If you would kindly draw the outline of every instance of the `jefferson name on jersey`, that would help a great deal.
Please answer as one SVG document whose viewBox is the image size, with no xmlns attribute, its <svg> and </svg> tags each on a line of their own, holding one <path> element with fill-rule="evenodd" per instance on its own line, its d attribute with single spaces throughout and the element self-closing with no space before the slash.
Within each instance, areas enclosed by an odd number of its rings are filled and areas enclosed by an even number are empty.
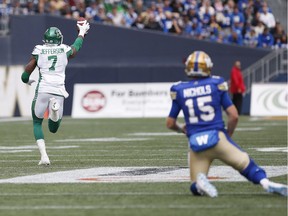
<svg viewBox="0 0 288 216">
<path fill-rule="evenodd" d="M 39 54 L 55 54 L 53 55 L 57 54 L 64 53 L 64 48 L 58 48 L 54 49 L 48 48 L 50 49 L 41 49 L 41 53 Z"/>
</svg>

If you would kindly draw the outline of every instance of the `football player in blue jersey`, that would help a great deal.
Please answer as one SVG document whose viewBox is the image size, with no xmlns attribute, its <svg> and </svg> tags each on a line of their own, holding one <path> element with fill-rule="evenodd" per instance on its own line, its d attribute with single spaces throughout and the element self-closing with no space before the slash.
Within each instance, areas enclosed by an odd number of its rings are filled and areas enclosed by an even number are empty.
<svg viewBox="0 0 288 216">
<path fill-rule="evenodd" d="M 218 159 L 237 170 L 242 175 L 255 184 L 260 184 L 267 192 L 276 193 L 287 197 L 287 186 L 282 184 L 275 183 L 269 180 L 264 170 L 255 163 L 252 158 L 235 143 L 231 138 L 238 121 L 238 113 L 229 96 L 228 91 L 228 85 L 222 77 L 216 76 L 211 76 L 211 71 L 213 64 L 210 57 L 204 51 L 195 51 L 187 58 L 185 71 L 190 80 L 186 82 L 178 82 L 171 87 L 172 107 L 166 122 L 167 127 L 172 130 L 186 134 L 189 141 L 189 160 L 190 176 L 192 183 L 190 190 L 195 195 L 207 195 L 211 197 L 218 197 L 217 188 L 208 181 L 207 176 L 210 166 L 214 159 Z M 186 124 L 182 125 L 177 122 L 178 115 L 181 110 L 183 111 Z M 227 123 L 227 128 L 225 128 L 225 124 L 222 118 L 222 107 L 226 113 L 228 118 Z"/>
</svg>

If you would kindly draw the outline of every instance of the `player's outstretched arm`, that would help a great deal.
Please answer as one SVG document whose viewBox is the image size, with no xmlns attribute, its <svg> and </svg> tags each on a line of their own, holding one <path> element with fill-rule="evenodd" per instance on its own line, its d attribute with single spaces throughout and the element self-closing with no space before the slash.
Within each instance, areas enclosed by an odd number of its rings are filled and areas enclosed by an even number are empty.
<svg viewBox="0 0 288 216">
<path fill-rule="evenodd" d="M 34 70 L 37 65 L 37 62 L 34 56 L 32 56 L 29 61 L 29 62 L 25 67 L 25 71 L 22 73 L 21 80 L 25 83 L 29 85 L 30 85 L 34 82 L 36 81 L 32 79 L 29 79 L 29 78 L 31 74 Z"/>
<path fill-rule="evenodd" d="M 77 21 L 77 26 L 79 30 L 78 36 L 75 41 L 71 46 L 73 52 L 72 55 L 69 56 L 69 58 L 72 58 L 76 56 L 77 52 L 81 49 L 85 35 L 87 34 L 89 29 L 90 29 L 90 24 L 85 20 L 83 21 Z"/>
<path fill-rule="evenodd" d="M 230 137 L 232 136 L 234 132 L 238 122 L 238 113 L 236 108 L 235 105 L 232 105 L 228 107 L 225 111 L 227 115 L 228 119 L 227 126 L 227 132 Z"/>
</svg>

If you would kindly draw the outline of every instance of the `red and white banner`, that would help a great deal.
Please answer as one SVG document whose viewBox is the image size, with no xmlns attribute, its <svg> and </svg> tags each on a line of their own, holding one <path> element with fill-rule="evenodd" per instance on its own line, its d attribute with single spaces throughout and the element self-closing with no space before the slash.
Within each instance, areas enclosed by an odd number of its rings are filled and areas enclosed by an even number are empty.
<svg viewBox="0 0 288 216">
<path fill-rule="evenodd" d="M 74 92 L 72 112 L 72 117 L 77 118 L 96 118 L 101 117 L 106 118 L 114 117 L 112 118 L 141 117 L 164 117 L 168 116 L 171 107 L 170 88 L 173 83 L 123 83 L 119 84 L 74 84 Z"/>
</svg>

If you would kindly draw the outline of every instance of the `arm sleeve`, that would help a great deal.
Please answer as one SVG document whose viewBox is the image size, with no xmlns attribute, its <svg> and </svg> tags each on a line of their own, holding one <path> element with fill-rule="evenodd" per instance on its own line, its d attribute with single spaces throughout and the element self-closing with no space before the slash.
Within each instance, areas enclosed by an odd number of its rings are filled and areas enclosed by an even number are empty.
<svg viewBox="0 0 288 216">
<path fill-rule="evenodd" d="M 221 99 L 221 103 L 224 109 L 225 110 L 232 105 L 233 105 L 233 104 L 229 95 L 228 92 L 223 92 Z"/>
<path fill-rule="evenodd" d="M 232 102 L 230 97 L 228 93 L 228 86 L 227 82 L 224 81 L 224 79 L 220 79 L 220 81 L 217 87 L 218 87 L 218 89 L 221 93 L 221 104 L 223 107 L 225 111 L 229 106 L 233 105 L 233 102 Z"/>
<path fill-rule="evenodd" d="M 83 40 L 83 38 L 81 37 L 77 37 L 73 44 L 70 46 L 74 47 L 77 52 L 82 48 Z"/>
<path fill-rule="evenodd" d="M 177 102 L 178 101 L 173 100 L 172 102 L 172 106 L 169 114 L 169 117 L 176 119 L 177 118 L 179 113 L 181 110 L 181 108 Z"/>
<path fill-rule="evenodd" d="M 175 118 L 176 119 L 178 115 L 181 110 L 181 106 L 178 104 L 177 99 L 177 93 L 176 88 L 175 90 L 173 85 L 170 90 L 170 95 L 172 100 L 172 104 L 171 109 L 169 115 L 169 117 Z"/>
</svg>

